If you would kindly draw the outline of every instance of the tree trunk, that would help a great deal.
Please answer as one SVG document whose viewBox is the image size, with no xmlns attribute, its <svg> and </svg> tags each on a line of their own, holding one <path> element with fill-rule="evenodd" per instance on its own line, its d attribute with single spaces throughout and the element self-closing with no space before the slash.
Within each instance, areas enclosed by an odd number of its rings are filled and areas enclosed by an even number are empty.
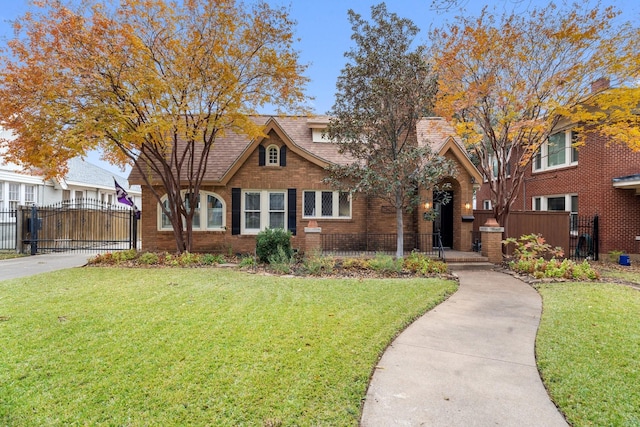
<svg viewBox="0 0 640 427">
<path fill-rule="evenodd" d="M 396 216 L 397 234 L 397 238 L 396 259 L 402 259 L 404 254 L 403 218 L 402 198 L 398 191 L 396 193 Z"/>
</svg>

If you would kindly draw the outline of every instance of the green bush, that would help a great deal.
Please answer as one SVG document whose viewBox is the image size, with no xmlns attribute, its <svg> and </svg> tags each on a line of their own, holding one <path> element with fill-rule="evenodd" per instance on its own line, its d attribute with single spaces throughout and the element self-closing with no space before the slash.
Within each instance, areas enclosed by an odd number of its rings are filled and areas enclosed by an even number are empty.
<svg viewBox="0 0 640 427">
<path fill-rule="evenodd" d="M 515 244 L 513 255 L 514 259 L 509 264 L 510 269 L 519 273 L 530 275 L 538 279 L 550 278 L 574 280 L 594 280 L 599 279 L 599 274 L 590 265 L 586 260 L 582 264 L 577 264 L 573 261 L 569 259 L 560 260 L 555 256 L 562 256 L 562 250 L 559 248 L 551 248 L 540 235 L 535 235 L 524 235 L 517 239 L 513 238 L 506 239 L 504 243 L 511 244 Z M 544 258 L 551 255 L 550 259 Z"/>
<path fill-rule="evenodd" d="M 324 256 L 318 252 L 313 252 L 305 257 L 303 261 L 303 267 L 304 271 L 308 274 L 317 276 L 324 274 L 330 274 L 333 272 L 336 262 L 334 257 L 328 256 Z"/>
<path fill-rule="evenodd" d="M 258 259 L 262 262 L 269 263 L 272 256 L 279 256 L 279 248 L 281 248 L 286 258 L 291 259 L 293 252 L 291 245 L 291 232 L 277 228 L 263 230 L 257 235 L 256 244 L 256 252 Z"/>
<path fill-rule="evenodd" d="M 624 254 L 624 251 L 617 250 L 613 250 L 608 253 L 609 261 L 613 263 L 618 263 L 619 261 L 620 255 Z"/>
<path fill-rule="evenodd" d="M 138 260 L 139 263 L 145 265 L 155 265 L 159 263 L 159 258 L 157 254 L 155 253 L 150 252 L 146 252 L 141 255 L 140 256 Z"/>
<path fill-rule="evenodd" d="M 256 267 L 256 262 L 255 258 L 251 255 L 245 255 L 247 256 L 242 256 L 239 265 L 240 268 L 252 267 Z"/>
<path fill-rule="evenodd" d="M 201 262 L 205 265 L 222 264 L 226 261 L 223 255 L 219 254 L 203 254 L 201 258 Z"/>
<path fill-rule="evenodd" d="M 364 258 L 348 258 L 342 261 L 342 266 L 344 269 L 355 270 L 365 270 L 370 268 L 369 260 Z"/>
<path fill-rule="evenodd" d="M 134 249 L 128 249 L 130 250 L 121 251 L 117 251 L 113 253 L 112 258 L 116 264 L 124 263 L 125 262 L 135 260 L 138 255 L 137 251 Z"/>
<path fill-rule="evenodd" d="M 377 254 L 373 259 L 369 260 L 369 266 L 374 270 L 380 273 L 397 273 L 401 272 L 403 267 L 403 263 L 402 259 L 396 259 L 389 255 Z"/>
<path fill-rule="evenodd" d="M 437 273 L 447 273 L 447 267 L 446 263 L 431 258 L 423 254 L 416 252 L 412 252 L 404 261 L 404 268 L 414 273 L 417 273 L 423 275 L 427 275 Z"/>
<path fill-rule="evenodd" d="M 536 259 L 540 257 L 548 258 L 562 257 L 564 253 L 561 247 L 551 247 L 540 234 L 530 234 L 528 235 L 523 235 L 518 238 L 507 238 L 502 242 L 507 245 L 511 244 L 515 245 L 513 256 L 516 260 L 527 259 Z"/>
<path fill-rule="evenodd" d="M 270 255 L 268 259 L 269 264 L 271 269 L 278 273 L 285 274 L 290 274 L 295 263 L 295 258 L 291 252 L 287 252 L 282 246 L 278 246 L 276 253 Z"/>
</svg>

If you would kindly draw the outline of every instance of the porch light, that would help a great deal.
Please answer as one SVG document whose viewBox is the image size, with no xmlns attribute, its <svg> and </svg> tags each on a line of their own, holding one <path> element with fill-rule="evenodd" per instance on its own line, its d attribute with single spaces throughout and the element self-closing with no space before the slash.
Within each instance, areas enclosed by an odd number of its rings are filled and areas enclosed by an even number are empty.
<svg viewBox="0 0 640 427">
<path fill-rule="evenodd" d="M 467 211 L 471 209 L 471 204 L 468 202 L 465 203 L 465 208 Z"/>
<path fill-rule="evenodd" d="M 430 204 L 429 200 L 427 200 L 424 205 L 425 210 L 429 210 L 431 208 L 431 204 Z"/>
</svg>

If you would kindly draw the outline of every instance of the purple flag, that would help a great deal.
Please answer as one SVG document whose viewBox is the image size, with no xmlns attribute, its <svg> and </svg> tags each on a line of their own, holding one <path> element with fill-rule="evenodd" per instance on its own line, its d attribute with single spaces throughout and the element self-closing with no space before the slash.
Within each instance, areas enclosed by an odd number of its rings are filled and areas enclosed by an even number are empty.
<svg viewBox="0 0 640 427">
<path fill-rule="evenodd" d="M 134 210 L 136 217 L 136 219 L 140 219 L 141 213 L 135 204 L 133 199 L 122 186 L 120 186 L 114 178 L 115 187 L 116 191 L 116 195 L 118 202 L 131 206 Z"/>
</svg>

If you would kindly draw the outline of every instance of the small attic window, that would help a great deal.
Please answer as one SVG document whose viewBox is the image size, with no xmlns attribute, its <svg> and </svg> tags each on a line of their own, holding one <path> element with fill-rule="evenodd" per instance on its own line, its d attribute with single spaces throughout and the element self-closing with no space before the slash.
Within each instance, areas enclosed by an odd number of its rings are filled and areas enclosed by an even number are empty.
<svg viewBox="0 0 640 427">
<path fill-rule="evenodd" d="M 278 147 L 274 145 L 270 145 L 267 149 L 267 165 L 274 166 L 279 166 L 280 163 L 279 158 L 279 151 Z"/>
<path fill-rule="evenodd" d="M 325 132 L 326 132 L 326 129 L 314 128 L 312 130 L 312 141 L 315 142 L 321 142 L 328 143 L 332 142 L 328 137 Z"/>
</svg>

